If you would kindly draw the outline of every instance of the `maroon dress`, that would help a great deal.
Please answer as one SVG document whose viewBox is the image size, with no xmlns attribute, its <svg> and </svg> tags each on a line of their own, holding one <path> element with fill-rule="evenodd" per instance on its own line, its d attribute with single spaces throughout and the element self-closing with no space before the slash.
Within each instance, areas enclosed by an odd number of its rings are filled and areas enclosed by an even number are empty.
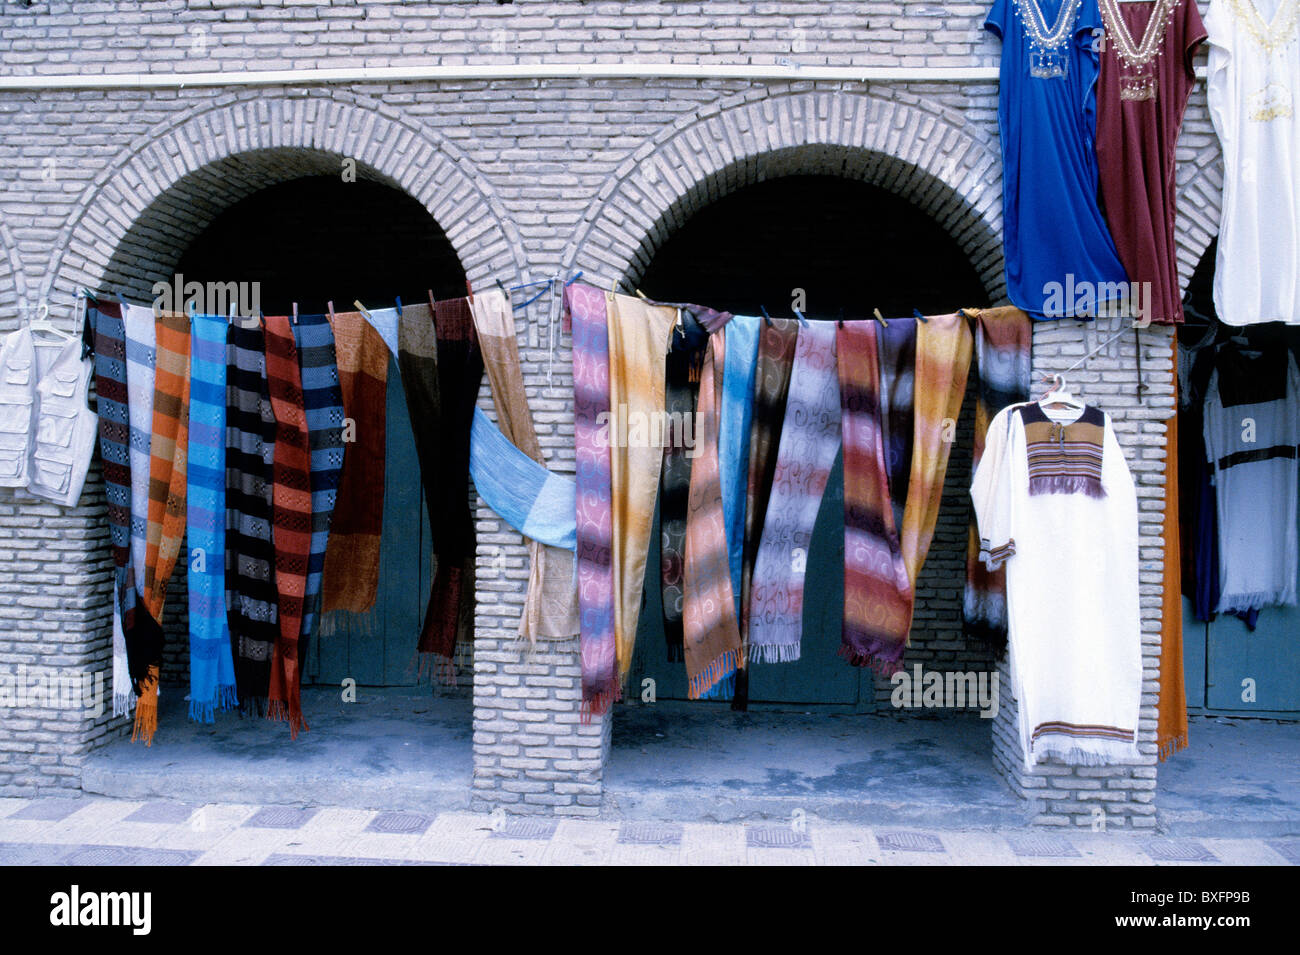
<svg viewBox="0 0 1300 955">
<path fill-rule="evenodd" d="M 1179 0 L 1171 12 L 1164 0 L 1137 3 L 1102 0 L 1101 7 L 1107 31 L 1102 48 L 1097 94 L 1097 147 L 1102 205 L 1118 252 L 1131 282 L 1143 283 L 1144 317 L 1157 324 L 1181 323 L 1183 316 L 1175 252 L 1175 155 L 1178 136 L 1194 80 L 1192 56 L 1207 36 L 1195 0 Z M 1154 15 L 1166 19 L 1157 54 L 1141 66 L 1124 62 L 1121 43 L 1113 36 L 1112 13 L 1122 18 L 1134 48 L 1140 47 L 1149 22 Z"/>
</svg>

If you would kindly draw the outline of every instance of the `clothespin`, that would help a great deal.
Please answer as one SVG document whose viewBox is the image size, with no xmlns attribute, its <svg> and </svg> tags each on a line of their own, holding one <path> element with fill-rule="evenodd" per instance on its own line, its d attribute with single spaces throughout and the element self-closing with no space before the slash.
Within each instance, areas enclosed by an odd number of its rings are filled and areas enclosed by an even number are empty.
<svg viewBox="0 0 1300 955">
<path fill-rule="evenodd" d="M 354 305 L 357 309 L 360 312 L 368 318 L 370 313 L 359 300 L 354 300 Z"/>
<path fill-rule="evenodd" d="M 334 309 L 333 305 L 332 300 L 327 301 L 327 312 L 328 316 L 331 321 L 334 319 Z"/>
<path fill-rule="evenodd" d="M 880 323 L 882 327 L 887 328 L 888 324 L 878 308 L 873 308 L 873 317 Z"/>
<path fill-rule="evenodd" d="M 609 293 L 611 297 L 616 295 L 618 290 L 618 280 L 616 279 L 611 280 L 610 293 Z"/>
<path fill-rule="evenodd" d="M 584 274 L 582 270 L 580 270 L 564 283 L 566 287 L 570 286 L 579 280 L 582 276 Z"/>
<path fill-rule="evenodd" d="M 760 309 L 763 315 L 764 319 L 765 325 L 769 327 L 771 326 L 771 319 L 765 307 L 765 306 L 760 305 Z"/>
<path fill-rule="evenodd" d="M 470 303 L 472 304 L 474 299 L 473 294 L 472 286 L 470 281 L 467 277 L 466 282 L 467 296 Z"/>
<path fill-rule="evenodd" d="M 401 301 L 400 296 L 395 296 L 396 309 L 399 320 L 402 316 L 402 305 Z"/>
<path fill-rule="evenodd" d="M 431 289 L 426 289 L 426 291 L 430 308 L 430 317 L 432 320 L 435 310 L 435 300 L 433 295 Z"/>
<path fill-rule="evenodd" d="M 844 325 L 844 310 L 841 306 L 839 317 L 837 323 L 838 328 L 843 329 Z"/>
<path fill-rule="evenodd" d="M 649 301 L 648 297 L 638 288 L 634 289 L 636 295 L 644 301 Z M 679 322 L 680 320 L 680 314 L 679 316 Z"/>
<path fill-rule="evenodd" d="M 803 314 L 797 309 L 793 309 L 795 315 L 799 322 L 802 327 L 807 327 L 808 323 Z"/>
<path fill-rule="evenodd" d="M 498 277 L 495 281 L 498 288 L 502 293 L 507 295 L 508 299 L 508 293 L 506 289 Z"/>
<path fill-rule="evenodd" d="M 927 323 L 928 321 L 927 317 L 921 313 L 920 309 L 914 308 L 914 315 L 919 321 L 923 323 Z"/>
<path fill-rule="evenodd" d="M 295 326 L 298 321 L 298 305 L 295 301 L 292 304 L 292 321 Z"/>
<path fill-rule="evenodd" d="M 234 302 L 232 302 L 229 309 L 229 313 L 228 322 L 236 322 L 236 306 Z"/>
<path fill-rule="evenodd" d="M 94 294 L 84 287 L 81 290 L 81 295 L 85 297 L 89 301 L 98 305 L 98 300 Z"/>
</svg>

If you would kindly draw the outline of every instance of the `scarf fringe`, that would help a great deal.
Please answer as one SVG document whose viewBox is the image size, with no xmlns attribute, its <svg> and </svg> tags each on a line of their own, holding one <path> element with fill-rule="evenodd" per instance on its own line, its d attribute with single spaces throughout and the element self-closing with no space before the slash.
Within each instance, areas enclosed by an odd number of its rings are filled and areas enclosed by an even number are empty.
<svg viewBox="0 0 1300 955">
<path fill-rule="evenodd" d="M 1117 765 L 1128 759 L 1130 749 L 1135 755 L 1136 749 L 1132 744 L 1122 743 L 1107 747 L 1110 752 L 1096 752 L 1084 749 L 1072 744 L 1068 745 L 1054 744 L 1040 739 L 1032 745 L 1036 764 L 1042 764 L 1048 757 L 1058 760 L 1066 765 L 1094 767 Z"/>
<path fill-rule="evenodd" d="M 267 719 L 279 722 L 288 722 L 292 741 L 297 739 L 299 732 L 309 730 L 301 712 L 294 712 L 286 701 L 280 700 L 269 700 L 266 712 Z"/>
<path fill-rule="evenodd" d="M 735 685 L 738 669 L 724 677 L 710 689 L 700 695 L 699 699 L 706 700 L 720 700 L 733 699 L 735 695 Z"/>
<path fill-rule="evenodd" d="M 614 703 L 622 698 L 621 689 L 617 686 L 593 696 L 591 699 L 583 698 L 580 709 L 580 724 L 589 726 L 594 716 L 602 716 L 608 713 Z"/>
<path fill-rule="evenodd" d="M 739 648 L 732 648 L 727 650 L 707 665 L 702 670 L 689 680 L 688 699 L 716 698 L 708 694 L 713 693 L 723 681 L 729 681 L 734 688 L 734 676 L 739 664 L 740 654 Z M 798 648 L 796 645 L 796 657 Z"/>
<path fill-rule="evenodd" d="M 1273 590 L 1244 593 L 1221 597 L 1215 612 L 1237 614 L 1259 609 L 1275 604 L 1283 605 L 1281 599 L 1282 595 L 1279 589 Z"/>
<path fill-rule="evenodd" d="M 789 663 L 799 661 L 801 653 L 801 643 L 761 644 L 750 643 L 748 647 L 748 660 L 757 663 Z"/>
<path fill-rule="evenodd" d="M 114 717 L 130 715 L 134 709 L 135 697 L 133 693 L 128 692 L 126 693 L 115 693 L 113 697 L 113 713 Z"/>
<path fill-rule="evenodd" d="M 851 666 L 859 668 L 869 668 L 878 675 L 887 679 L 904 668 L 901 656 L 892 659 L 884 656 L 882 650 L 877 649 L 865 651 L 859 650 L 847 644 L 842 644 L 837 652 L 839 656 L 845 659 Z"/>
<path fill-rule="evenodd" d="M 1187 748 L 1188 744 L 1188 735 L 1185 733 L 1165 741 L 1159 745 L 1158 758 L 1161 763 L 1166 760 L 1173 754 Z"/>
<path fill-rule="evenodd" d="M 215 722 L 215 715 L 217 711 L 225 711 L 238 708 L 239 704 L 235 685 L 231 684 L 217 687 L 215 696 L 212 700 L 202 701 L 191 699 L 189 709 L 189 719 L 210 725 Z"/>
<path fill-rule="evenodd" d="M 373 608 L 362 612 L 338 609 L 322 613 L 318 618 L 317 635 L 323 638 L 335 637 L 350 634 L 369 637 L 376 635 Z"/>
<path fill-rule="evenodd" d="M 441 685 L 452 687 L 458 686 L 455 662 L 453 658 L 437 653 L 420 652 L 417 674 L 417 679 L 422 681 L 427 673 Z"/>
<path fill-rule="evenodd" d="M 155 665 L 149 665 L 146 678 L 141 682 L 139 698 L 136 703 L 132 737 L 132 741 L 142 740 L 148 748 L 151 744 L 158 727 L 158 696 L 159 668 Z"/>
<path fill-rule="evenodd" d="M 1081 493 L 1093 499 L 1103 499 L 1107 496 L 1099 478 L 1080 475 L 1052 475 L 1050 476 L 1037 476 L 1030 478 L 1028 491 L 1030 495 Z"/>
</svg>

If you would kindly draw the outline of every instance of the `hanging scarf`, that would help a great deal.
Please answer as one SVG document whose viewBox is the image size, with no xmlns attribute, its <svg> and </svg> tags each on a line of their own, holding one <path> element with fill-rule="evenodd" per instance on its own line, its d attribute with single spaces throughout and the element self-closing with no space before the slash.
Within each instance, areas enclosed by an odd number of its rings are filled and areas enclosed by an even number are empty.
<svg viewBox="0 0 1300 955">
<path fill-rule="evenodd" d="M 278 633 L 278 601 L 274 576 L 275 550 L 273 542 L 273 468 L 276 428 L 268 390 L 264 332 L 256 317 L 234 321 L 230 328 L 227 344 L 226 475 L 226 605 L 236 673 L 237 695 L 246 712 L 261 714 L 269 691 L 271 660 Z"/>
<path fill-rule="evenodd" d="M 890 322 L 887 327 L 878 328 L 875 333 L 879 357 L 880 427 L 889 482 L 889 493 L 895 528 L 902 528 L 911 470 L 913 439 L 913 414 L 917 332 L 918 322 L 904 319 Z"/>
<path fill-rule="evenodd" d="M 698 455 L 693 464 L 689 492 L 689 521 L 685 533 L 684 602 L 684 646 L 689 698 L 698 700 L 717 688 L 728 694 L 743 653 L 735 600 L 733 593 L 720 468 L 719 431 L 725 373 L 726 329 L 720 329 L 711 336 L 701 369 L 699 401 L 699 430 L 696 436 Z"/>
<path fill-rule="evenodd" d="M 741 605 L 742 636 L 747 640 L 749 635 L 755 563 L 766 519 L 785 412 L 800 323 L 793 319 L 765 319 L 760 334 L 755 373 L 747 482 Z"/>
<path fill-rule="evenodd" d="M 665 427 L 674 437 L 664 442 L 659 501 L 661 532 L 661 578 L 662 608 L 668 660 L 681 660 L 683 651 L 684 553 L 694 444 L 698 441 L 695 414 L 700 382 L 700 365 L 709 341 L 709 334 L 690 312 L 683 308 L 679 324 L 674 327 L 665 361 Z"/>
<path fill-rule="evenodd" d="M 612 520 L 611 446 L 609 441 L 610 389 L 610 361 L 605 292 L 576 282 L 564 288 L 565 321 L 572 329 L 576 470 L 576 559 L 580 621 L 580 644 L 582 679 L 582 720 L 607 712 L 619 693 L 615 632 Z"/>
<path fill-rule="evenodd" d="M 468 497 L 469 449 L 473 412 L 483 374 L 483 360 L 474 332 L 473 318 L 468 300 L 460 298 L 435 302 L 434 313 L 439 411 L 434 420 L 412 418 L 423 473 L 432 467 L 432 476 L 425 478 L 427 499 L 439 504 L 428 508 L 436 567 L 418 646 L 421 656 L 434 658 L 434 672 L 443 683 L 455 683 L 454 656 L 457 642 L 473 638 L 475 535 Z"/>
<path fill-rule="evenodd" d="M 266 364 L 268 392 L 275 421 L 275 442 L 272 470 L 272 523 L 279 632 L 274 643 L 268 693 L 270 719 L 288 720 L 292 739 L 306 726 L 301 713 L 298 641 L 302 630 L 307 576 L 313 533 L 311 505 L 311 453 L 298 357 L 293 331 L 288 316 L 267 316 L 265 320 Z"/>
<path fill-rule="evenodd" d="M 746 511 L 745 504 L 749 464 L 749 449 L 752 420 L 754 387 L 761 319 L 749 316 L 733 316 L 726 327 L 722 402 L 719 416 L 718 435 L 719 469 L 731 582 L 736 618 L 740 620 Z"/>
<path fill-rule="evenodd" d="M 389 353 L 382 337 L 359 313 L 335 313 L 329 317 L 334 339 L 344 417 L 343 439 L 345 451 L 326 550 L 322 583 L 322 613 L 365 614 L 373 608 L 377 595 L 384 506 L 387 387 Z M 332 633 L 341 623 L 339 615 L 322 620 L 322 634 Z"/>
<path fill-rule="evenodd" d="M 1160 684 L 1157 712 L 1157 742 L 1159 759 L 1163 761 L 1176 752 L 1186 747 L 1188 742 L 1188 720 L 1184 682 L 1184 666 L 1182 636 L 1182 610 L 1179 512 L 1179 428 L 1178 415 L 1176 411 L 1167 421 L 1168 442 L 1165 460 L 1165 508 L 1163 536 L 1165 547 L 1163 570 L 1161 645 L 1159 678 Z M 1176 338 L 1172 346 L 1175 376 L 1177 380 L 1178 348 Z"/>
<path fill-rule="evenodd" d="M 788 662 L 800 659 L 805 574 L 812 533 L 829 474 L 840 445 L 840 400 L 836 369 L 836 325 L 831 322 L 811 322 L 799 331 L 785 411 L 791 427 L 782 428 L 770 499 L 754 570 L 747 650 L 747 659 L 760 662 Z"/>
<path fill-rule="evenodd" d="M 974 427 L 972 474 L 978 466 L 982 455 L 989 423 L 996 414 L 1008 405 L 1029 400 L 1031 371 L 1032 325 L 1028 316 L 1014 306 L 967 311 L 976 320 L 974 350 L 978 377 Z M 1000 566 L 991 572 L 979 557 L 979 535 L 972 516 L 968 537 L 964 602 L 964 631 L 968 637 L 974 637 L 1001 651 L 1007 643 L 1006 571 Z"/>
<path fill-rule="evenodd" d="M 155 377 L 146 550 L 145 605 L 155 620 L 161 620 L 166 593 L 185 533 L 188 447 L 188 419 L 190 399 L 190 323 L 186 314 L 161 313 L 157 316 Z"/>
<path fill-rule="evenodd" d="M 644 585 L 645 568 L 662 463 L 663 414 L 665 394 L 665 361 L 678 310 L 670 306 L 655 305 L 630 296 L 610 295 L 607 299 L 610 381 L 610 422 L 613 566 L 615 586 L 615 637 L 620 685 L 630 670 Z"/>
<path fill-rule="evenodd" d="M 326 552 L 344 458 L 343 429 L 343 405 L 332 329 L 326 315 L 303 315 L 292 325 L 298 357 L 310 449 L 311 539 L 304 595 L 303 619 L 298 651 L 300 660 L 306 655 L 306 643 L 315 632 L 320 610 L 322 581 Z"/>
<path fill-rule="evenodd" d="M 471 434 L 470 473 L 476 489 L 487 505 L 512 527 L 533 542 L 547 545 L 548 550 L 560 549 L 572 553 L 576 546 L 576 486 L 573 480 L 550 471 L 525 454 L 510 441 L 482 410 L 475 407 Z M 573 582 L 571 576 L 565 582 L 571 589 Z"/>
<path fill-rule="evenodd" d="M 837 335 L 838 371 L 842 409 L 844 494 L 844 601 L 841 654 L 854 666 L 872 666 L 886 673 L 895 670 L 906 643 L 912 610 L 913 592 L 899 543 L 891 500 L 881 392 L 883 387 L 877 326 L 873 321 L 842 322 Z"/>
<path fill-rule="evenodd" d="M 501 434 L 529 459 L 543 466 L 544 480 L 538 491 L 556 487 L 546 469 L 528 403 L 519 356 L 513 313 L 505 295 L 498 291 L 477 294 L 470 304 L 478 341 L 491 388 Z M 570 550 L 557 550 L 531 538 L 528 543 L 530 566 L 529 585 L 520 623 L 520 634 L 531 643 L 538 638 L 567 638 L 579 632 L 577 598 L 573 575 L 573 556 Z M 573 519 L 573 497 L 568 497 L 568 521 Z M 556 479 L 571 492 L 574 486 L 557 475 Z M 532 500 L 544 507 L 551 497 L 541 501 L 535 495 Z M 517 491 L 525 494 L 528 484 L 521 484 Z M 471 473 L 473 469 L 474 448 L 471 444 Z M 480 414 L 475 408 L 475 429 Z"/>
<path fill-rule="evenodd" d="M 220 316 L 193 315 L 191 325 L 190 391 L 186 502 L 189 557 L 187 568 L 190 660 L 190 719 L 213 723 L 216 710 L 237 707 L 236 684 L 225 598 L 226 442 L 226 357 L 227 319 Z"/>
</svg>

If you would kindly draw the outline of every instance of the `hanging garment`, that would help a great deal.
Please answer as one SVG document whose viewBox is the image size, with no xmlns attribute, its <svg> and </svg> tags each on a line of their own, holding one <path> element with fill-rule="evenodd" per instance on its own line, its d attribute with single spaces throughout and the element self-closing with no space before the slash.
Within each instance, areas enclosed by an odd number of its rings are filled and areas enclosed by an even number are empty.
<svg viewBox="0 0 1300 955">
<path fill-rule="evenodd" d="M 551 549 L 574 551 L 576 547 L 576 486 L 573 480 L 550 471 L 525 454 L 510 441 L 481 409 L 475 408 L 471 435 L 470 473 L 476 489 L 487 505 L 522 535 Z M 559 579 L 560 575 L 551 573 L 547 579 Z M 571 588 L 573 583 L 571 575 L 566 582 Z"/>
<path fill-rule="evenodd" d="M 25 487 L 30 480 L 33 429 L 37 408 L 35 388 L 39 373 L 37 369 L 33 334 L 26 328 L 22 328 L 6 336 L 0 348 L 0 487 Z"/>
<path fill-rule="evenodd" d="M 1274 321 L 1300 324 L 1300 143 L 1300 0 L 1212 0 L 1204 20 L 1209 36 L 1207 99 L 1210 115 L 1222 146 L 1224 179 L 1213 297 L 1219 320 L 1234 326 Z"/>
<path fill-rule="evenodd" d="M 817 512 L 841 441 L 840 426 L 841 414 L 835 348 L 837 328 L 834 322 L 810 322 L 799 331 L 785 411 L 788 426 L 782 428 L 768 511 L 754 567 L 746 657 L 749 662 L 788 662 L 800 659 L 804 584 L 807 559 Z"/>
<path fill-rule="evenodd" d="M 320 612 L 322 581 L 327 547 L 345 453 L 343 438 L 343 407 L 333 333 L 327 315 L 303 315 L 292 325 L 298 357 L 311 458 L 310 472 L 312 532 L 305 588 L 299 659 L 307 653 L 307 641 L 314 635 Z"/>
<path fill-rule="evenodd" d="M 718 446 L 721 492 L 736 620 L 740 620 L 746 514 L 745 510 L 759 335 L 762 328 L 762 318 L 736 315 L 726 325 L 722 402 L 719 415 Z"/>
<path fill-rule="evenodd" d="M 1295 605 L 1297 573 L 1297 448 L 1300 444 L 1300 374 L 1289 351 L 1254 352 L 1231 343 L 1220 347 L 1208 385 L 1204 411 L 1204 436 L 1207 458 L 1213 470 L 1219 534 L 1219 572 L 1222 590 L 1216 609 L 1221 612 L 1255 609 L 1272 604 Z"/>
<path fill-rule="evenodd" d="M 887 418 L 880 400 L 883 386 L 877 323 L 873 321 L 840 322 L 836 338 L 838 377 L 842 412 L 844 491 L 844 601 L 841 654 L 854 666 L 870 666 L 890 675 L 897 669 L 906 645 L 912 610 L 912 588 L 899 544 L 891 498 L 883 421 Z M 903 416 L 901 402 L 896 399 L 897 420 Z M 893 322 L 891 328 L 905 323 Z"/>
<path fill-rule="evenodd" d="M 335 313 L 329 317 L 334 337 L 343 409 L 345 453 L 327 545 L 322 582 L 322 613 L 366 614 L 374 605 L 377 593 L 384 507 L 388 350 L 380 334 L 358 313 Z M 340 623 L 336 618 L 326 617 L 322 622 L 322 633 L 329 634 Z"/>
<path fill-rule="evenodd" d="M 448 684 L 456 681 L 453 660 L 458 642 L 472 640 L 473 630 L 476 539 L 468 497 L 470 435 L 473 413 L 484 369 L 468 300 L 461 298 L 435 302 L 434 317 L 440 411 L 436 420 L 421 426 L 424 444 L 417 433 L 417 447 L 423 472 L 427 462 L 433 469 L 429 500 L 439 504 L 428 508 L 436 566 L 418 649 L 426 658 L 431 656 L 439 679 Z"/>
<path fill-rule="evenodd" d="M 268 693 L 268 717 L 289 722 L 291 739 L 307 727 L 302 717 L 300 695 L 299 638 L 302 630 L 307 576 L 313 538 L 311 472 L 311 453 L 298 356 L 290 319 L 286 316 L 265 317 L 266 367 L 269 398 L 275 422 L 275 439 L 272 469 L 272 536 L 275 558 L 275 582 L 277 597 L 278 634 L 274 643 Z"/>
<path fill-rule="evenodd" d="M 1102 26 L 1096 0 L 995 0 L 984 27 L 1002 39 L 999 105 L 999 125 L 1003 166 L 1004 253 L 1008 296 L 1014 304 L 1038 319 L 1096 314 L 1104 304 L 1125 290 L 1126 275 L 1098 203 L 1098 166 L 1095 152 L 1096 112 L 1095 85 L 1100 67 L 1096 41 Z"/>
<path fill-rule="evenodd" d="M 608 435 L 611 452 L 612 528 L 616 652 L 620 684 L 629 673 L 642 599 L 647 555 L 663 457 L 663 413 L 665 397 L 665 361 L 678 312 L 677 308 L 650 304 L 638 298 L 610 294 L 606 303 L 609 350 L 611 416 Z"/>
<path fill-rule="evenodd" d="M 565 317 L 572 331 L 576 476 L 576 547 L 582 680 L 582 719 L 605 713 L 619 695 L 616 649 L 612 527 L 612 450 L 610 446 L 610 356 L 605 292 L 587 285 L 575 283 L 564 288 Z"/>
<path fill-rule="evenodd" d="M 1161 324 L 1182 322 L 1183 314 L 1176 258 L 1175 218 L 1176 198 L 1175 165 L 1177 142 L 1190 92 L 1195 82 L 1193 55 L 1206 36 L 1195 0 L 1153 0 L 1149 3 L 1099 0 L 1107 42 L 1101 46 L 1100 74 L 1097 86 L 1097 128 L 1096 143 L 1102 202 L 1109 228 L 1130 281 L 1139 285 L 1138 320 Z"/>
<path fill-rule="evenodd" d="M 190 394 L 191 335 L 189 317 L 182 313 L 158 313 L 156 328 L 156 352 L 146 545 L 145 606 L 155 620 L 161 621 L 167 590 L 186 531 L 188 442 Z"/>
<path fill-rule="evenodd" d="M 1011 406 L 993 417 L 971 489 L 984 557 L 993 567 L 1005 561 L 1007 572 L 1010 660 L 1025 770 L 1051 757 L 1073 765 L 1101 765 L 1138 758 L 1137 735 L 1142 679 L 1137 510 L 1134 484 L 1109 418 L 1096 407 L 1047 412 L 1037 404 Z"/>
<path fill-rule="evenodd" d="M 279 631 L 273 529 L 273 469 L 276 429 L 267 380 L 264 330 L 257 318 L 239 319 L 231 324 L 227 341 L 226 476 L 226 602 L 236 675 L 237 695 L 246 713 L 262 715 L 269 691 L 272 653 Z"/>
<path fill-rule="evenodd" d="M 564 521 L 567 532 L 574 527 L 574 485 L 571 481 L 546 472 L 525 389 L 512 310 L 506 296 L 498 291 L 476 294 L 471 309 L 483 361 L 489 380 L 500 429 L 494 428 L 531 461 L 541 466 L 543 479 L 528 511 L 531 516 L 535 506 L 538 525 L 544 523 L 549 509 L 563 502 L 568 511 L 550 513 Z M 541 638 L 567 638 L 579 632 L 577 597 L 571 542 L 567 550 L 548 547 L 535 538 L 528 542 L 530 567 L 528 591 L 520 622 L 520 634 L 531 642 Z M 529 493 L 530 481 L 511 490 L 521 497 Z M 474 447 L 471 442 L 470 468 L 473 476 Z M 475 409 L 475 430 L 482 414 Z M 487 499 L 475 478 L 476 489 Z"/>
<path fill-rule="evenodd" d="M 746 511 L 742 570 L 741 621 L 742 636 L 747 642 L 749 637 L 755 562 L 763 535 L 784 421 L 792 369 L 800 326 L 796 319 L 766 319 L 760 333 L 755 373 L 752 422 L 746 491 Z"/>
<path fill-rule="evenodd" d="M 665 363 L 665 441 L 660 479 L 661 571 L 662 609 L 668 660 L 683 659 L 684 555 L 692 465 L 699 436 L 695 413 L 700 384 L 700 366 L 709 342 L 709 334 L 689 311 L 683 308 L 673 330 Z"/>
<path fill-rule="evenodd" d="M 228 326 L 226 317 L 195 314 L 191 319 L 190 381 L 187 460 L 186 529 L 188 544 L 187 576 L 190 661 L 190 718 L 205 723 L 213 723 L 216 711 L 238 706 L 225 592 L 226 450 L 226 342 Z"/>
<path fill-rule="evenodd" d="M 916 353 L 917 323 L 909 319 L 891 321 L 887 327 L 878 328 L 875 333 L 879 357 L 879 379 L 880 429 L 889 481 L 889 499 L 896 528 L 901 528 L 911 471 Z"/>
<path fill-rule="evenodd" d="M 395 307 L 384 309 L 373 309 L 360 313 L 366 323 L 378 333 L 390 355 L 396 360 L 400 351 L 400 325 L 401 317 Z"/>
<path fill-rule="evenodd" d="M 730 695 L 736 671 L 744 664 L 737 605 L 734 598 L 720 467 L 719 425 L 724 396 L 726 338 L 733 325 L 729 323 L 710 336 L 699 375 L 697 454 L 691 471 L 684 553 L 684 654 L 688 684 L 688 698 L 699 699 L 717 688 Z"/>
<path fill-rule="evenodd" d="M 1165 509 L 1162 535 L 1164 543 L 1162 590 L 1161 641 L 1159 679 L 1160 685 L 1157 709 L 1157 742 L 1159 759 L 1163 761 L 1175 752 L 1186 747 L 1188 740 L 1188 717 L 1184 684 L 1183 627 L 1182 610 L 1179 513 L 1180 509 L 1179 466 L 1179 417 L 1176 413 L 1168 419 L 1168 439 L 1165 461 Z M 1176 376 L 1178 369 L 1178 345 L 1176 339 L 1171 346 Z"/>
<path fill-rule="evenodd" d="M 967 311 L 975 320 L 974 348 L 977 382 L 972 459 L 972 469 L 977 468 L 982 456 L 989 422 L 1003 407 L 1028 400 L 1031 380 L 1032 325 L 1029 316 L 1012 306 Z M 986 643 L 999 652 L 1006 647 L 1007 635 L 1006 579 L 1004 568 L 990 570 L 980 558 L 979 535 L 972 515 L 968 538 L 963 606 L 964 633 Z"/>
</svg>

